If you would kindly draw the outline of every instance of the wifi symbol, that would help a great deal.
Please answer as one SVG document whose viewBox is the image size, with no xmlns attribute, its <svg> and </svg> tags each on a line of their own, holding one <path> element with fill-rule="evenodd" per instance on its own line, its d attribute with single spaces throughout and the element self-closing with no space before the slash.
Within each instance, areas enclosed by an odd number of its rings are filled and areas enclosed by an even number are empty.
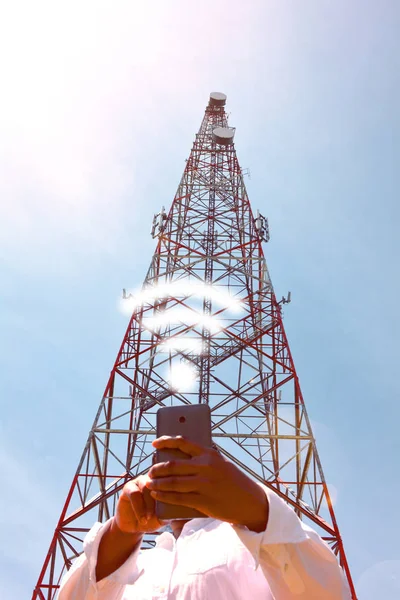
<svg viewBox="0 0 400 600">
<path fill-rule="evenodd" d="M 194 283 L 173 282 L 147 287 L 135 294 L 126 295 L 125 289 L 123 296 L 124 303 L 122 307 L 124 313 L 130 314 L 139 308 L 145 308 L 141 322 L 141 327 L 146 331 L 159 334 L 160 330 L 166 330 L 158 347 L 158 352 L 168 354 L 169 358 L 166 379 L 175 391 L 188 392 L 193 388 L 198 378 L 198 371 L 190 361 L 185 360 L 185 355 L 200 356 L 205 350 L 203 335 L 203 329 L 208 330 L 211 337 L 222 333 L 224 329 L 224 325 L 220 318 L 221 315 L 226 316 L 226 312 L 230 311 L 237 315 L 243 308 L 242 302 L 222 289 L 211 285 Z M 205 298 L 211 299 L 212 303 L 218 305 L 218 316 L 203 314 L 203 303 Z M 174 305 L 162 310 L 157 309 L 160 301 L 166 303 L 170 301 L 177 301 Z"/>
</svg>

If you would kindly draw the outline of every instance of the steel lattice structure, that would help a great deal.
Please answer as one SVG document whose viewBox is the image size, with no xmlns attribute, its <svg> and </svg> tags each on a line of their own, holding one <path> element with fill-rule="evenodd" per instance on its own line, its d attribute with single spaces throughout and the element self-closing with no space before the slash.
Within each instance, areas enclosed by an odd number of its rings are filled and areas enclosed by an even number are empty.
<svg viewBox="0 0 400 600">
<path fill-rule="evenodd" d="M 104 521 L 113 515 L 119 492 L 129 479 L 148 471 L 151 465 L 156 411 L 160 405 L 205 402 L 211 407 L 214 439 L 222 452 L 251 476 L 270 487 L 294 508 L 298 516 L 311 524 L 332 548 L 345 572 L 354 599 L 356 596 L 343 546 L 282 321 L 282 301 L 277 301 L 269 275 L 263 250 L 263 242 L 268 241 L 268 224 L 262 215 L 253 215 L 233 142 L 234 130 L 228 126 L 224 94 L 212 93 L 169 213 L 163 210 L 155 217 L 152 234 L 159 239 L 141 292 L 132 303 L 132 312 L 128 327 L 108 382 L 33 594 L 33 599 L 50 600 L 56 597 L 62 575 L 82 550 L 82 539 L 95 521 Z M 143 546 L 150 546 L 154 539 L 148 535 Z M 178 374 L 179 384 L 175 383 L 172 373 Z"/>
</svg>

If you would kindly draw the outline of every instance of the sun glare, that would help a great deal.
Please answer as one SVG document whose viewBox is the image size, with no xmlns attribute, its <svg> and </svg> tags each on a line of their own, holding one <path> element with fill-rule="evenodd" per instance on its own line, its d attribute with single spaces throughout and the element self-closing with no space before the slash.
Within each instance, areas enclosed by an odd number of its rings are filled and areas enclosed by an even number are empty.
<svg viewBox="0 0 400 600">
<path fill-rule="evenodd" d="M 168 380 L 170 384 L 173 389 L 179 392 L 186 392 L 193 388 L 194 385 L 198 376 L 197 372 L 194 368 L 187 364 L 183 363 L 177 363 L 171 366 L 169 375 Z"/>
</svg>

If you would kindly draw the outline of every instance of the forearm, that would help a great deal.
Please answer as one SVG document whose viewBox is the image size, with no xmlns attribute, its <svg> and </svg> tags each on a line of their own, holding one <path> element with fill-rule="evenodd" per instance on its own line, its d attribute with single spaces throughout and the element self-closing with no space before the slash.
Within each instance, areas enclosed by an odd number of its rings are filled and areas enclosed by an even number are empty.
<svg viewBox="0 0 400 600">
<path fill-rule="evenodd" d="M 142 533 L 126 533 L 120 530 L 116 524 L 115 519 L 111 519 L 108 528 L 104 533 L 100 542 L 97 559 L 96 570 L 96 581 L 99 581 L 117 570 L 129 557 L 136 548 L 140 545 L 142 538 Z"/>
<path fill-rule="evenodd" d="M 315 531 L 300 521 L 292 509 L 274 492 L 263 486 L 268 499 L 269 512 L 267 527 L 259 533 L 257 529 L 247 526 L 247 530 L 243 528 L 236 528 L 237 533 L 242 542 L 254 557 L 256 566 L 260 565 L 274 597 L 279 598 L 302 600 L 348 600 L 350 597 L 347 584 L 343 572 L 338 563 L 336 557 Z"/>
<path fill-rule="evenodd" d="M 300 543 L 286 544 L 270 546 L 262 546 L 260 554 L 260 565 L 275 597 L 283 597 L 288 599 L 305 600 L 350 600 L 349 592 L 343 572 L 336 559 L 330 555 L 330 550 L 315 540 L 309 539 Z"/>
<path fill-rule="evenodd" d="M 263 489 L 258 484 L 254 484 L 253 496 L 247 505 L 245 505 L 240 508 L 240 516 L 237 520 L 238 524 L 246 527 L 251 531 L 258 533 L 264 531 L 267 527 L 269 516 L 269 501 Z"/>
</svg>

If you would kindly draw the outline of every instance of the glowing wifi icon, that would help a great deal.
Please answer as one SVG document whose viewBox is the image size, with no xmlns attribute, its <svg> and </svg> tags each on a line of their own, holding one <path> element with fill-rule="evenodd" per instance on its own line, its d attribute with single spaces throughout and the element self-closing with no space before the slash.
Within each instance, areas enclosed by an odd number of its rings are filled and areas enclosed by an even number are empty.
<svg viewBox="0 0 400 600">
<path fill-rule="evenodd" d="M 221 307 L 222 311 L 229 310 L 236 314 L 242 311 L 243 305 L 239 299 L 233 297 L 225 291 L 217 287 L 204 284 L 174 282 L 145 288 L 136 294 L 124 295 L 123 312 L 130 314 L 137 308 L 148 305 L 153 306 L 156 302 L 165 299 L 183 297 L 189 306 L 175 306 L 159 313 L 143 317 L 141 323 L 143 328 L 152 332 L 164 326 L 177 325 L 181 324 L 190 329 L 186 334 L 167 337 L 159 344 L 158 352 L 171 354 L 170 366 L 166 379 L 174 390 L 182 392 L 189 391 L 193 388 L 198 377 L 198 371 L 178 354 L 182 352 L 194 355 L 201 355 L 204 350 L 202 338 L 193 330 L 198 327 L 208 329 L 211 335 L 223 331 L 223 325 L 219 319 L 211 315 L 205 315 L 194 304 L 206 297 Z"/>
</svg>

